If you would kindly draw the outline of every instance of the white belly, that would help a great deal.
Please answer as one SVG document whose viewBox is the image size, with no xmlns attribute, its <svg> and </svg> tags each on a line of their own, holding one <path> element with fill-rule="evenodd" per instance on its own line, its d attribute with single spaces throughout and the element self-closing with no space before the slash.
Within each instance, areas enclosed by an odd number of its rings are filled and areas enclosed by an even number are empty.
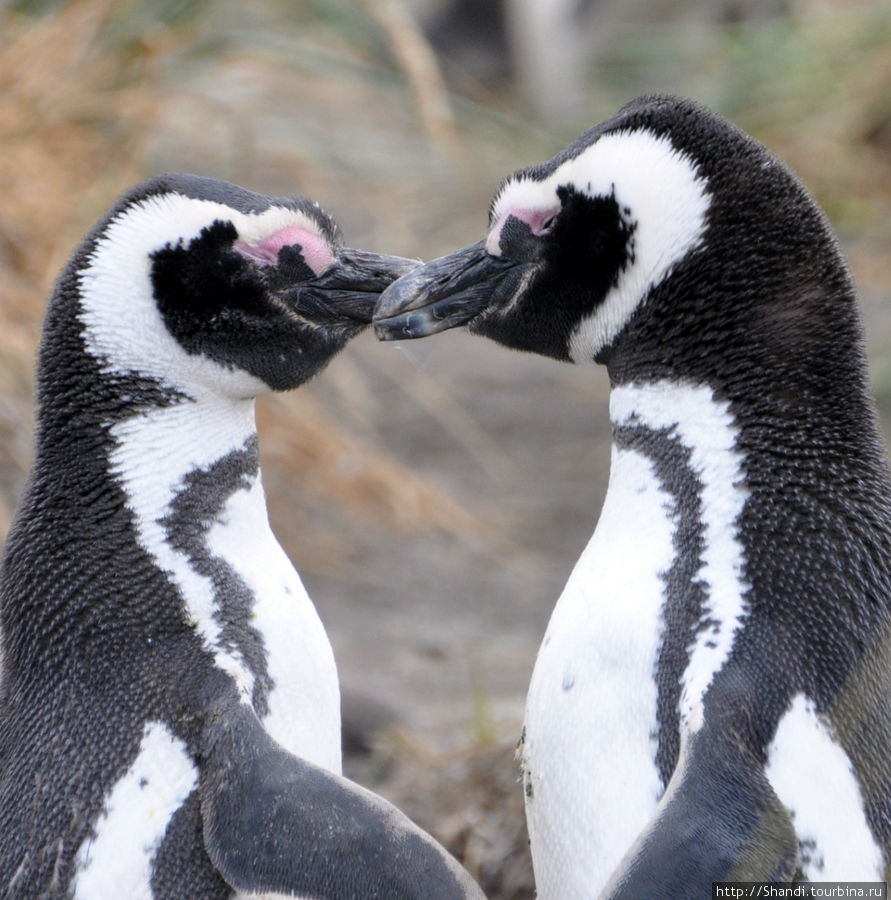
<svg viewBox="0 0 891 900">
<path fill-rule="evenodd" d="M 565 900 L 595 897 L 652 814 L 662 789 L 655 761 L 657 724 L 654 673 L 662 628 L 663 574 L 671 566 L 673 525 L 669 517 L 672 500 L 661 488 L 649 460 L 637 452 L 614 448 L 609 489 L 597 529 L 575 568 L 555 608 L 537 658 L 526 706 L 524 760 L 527 815 L 538 897 Z"/>
</svg>

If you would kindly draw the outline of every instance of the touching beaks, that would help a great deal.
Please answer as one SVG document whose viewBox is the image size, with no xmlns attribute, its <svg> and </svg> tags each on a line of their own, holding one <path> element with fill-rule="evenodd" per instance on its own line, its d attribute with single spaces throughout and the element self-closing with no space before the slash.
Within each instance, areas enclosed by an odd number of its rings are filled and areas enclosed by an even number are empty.
<svg viewBox="0 0 891 900">
<path fill-rule="evenodd" d="M 418 267 L 396 281 L 385 290 L 378 301 L 374 316 L 375 333 L 380 340 L 393 340 L 422 337 L 467 324 L 498 301 L 501 286 L 510 272 L 516 269 L 516 264 L 488 254 L 484 240 Z"/>
<path fill-rule="evenodd" d="M 367 324 L 371 323 L 376 304 L 382 291 L 396 280 L 420 266 L 419 261 L 338 246 L 335 250 L 333 263 L 321 274 L 283 291 L 282 299 L 305 311 L 310 304 L 331 318 L 348 319 Z"/>
</svg>

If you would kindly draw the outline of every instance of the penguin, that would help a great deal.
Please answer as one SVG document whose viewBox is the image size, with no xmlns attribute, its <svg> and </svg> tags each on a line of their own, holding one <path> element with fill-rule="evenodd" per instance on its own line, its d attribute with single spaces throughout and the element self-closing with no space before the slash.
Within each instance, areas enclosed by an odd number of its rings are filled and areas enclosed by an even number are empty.
<svg viewBox="0 0 891 900">
<path fill-rule="evenodd" d="M 519 749 L 538 897 L 545 898 L 699 896 L 721 881 L 888 880 L 891 855 L 891 481 L 869 383 L 855 286 L 827 218 L 794 174 L 759 142 L 695 101 L 668 96 L 639 97 L 546 162 L 509 175 L 495 195 L 484 240 L 408 273 L 382 293 L 374 317 L 381 339 L 416 338 L 459 326 L 513 348 L 575 363 L 605 365 L 609 378 L 612 445 L 609 484 L 597 526 L 554 608 L 534 666 Z"/>
<path fill-rule="evenodd" d="M 11 898 L 450 897 L 483 896 L 459 864 L 393 806 L 341 776 L 339 687 L 331 644 L 301 581 L 270 529 L 261 479 L 254 407 L 257 394 L 296 388 L 319 372 L 347 341 L 369 324 L 379 291 L 414 263 L 344 247 L 337 226 L 319 205 L 304 198 L 274 199 L 205 177 L 167 173 L 134 186 L 90 231 L 61 273 L 48 306 L 38 355 L 36 460 L 6 543 L 0 588 L 3 669 L 0 687 L 0 895 Z"/>
</svg>

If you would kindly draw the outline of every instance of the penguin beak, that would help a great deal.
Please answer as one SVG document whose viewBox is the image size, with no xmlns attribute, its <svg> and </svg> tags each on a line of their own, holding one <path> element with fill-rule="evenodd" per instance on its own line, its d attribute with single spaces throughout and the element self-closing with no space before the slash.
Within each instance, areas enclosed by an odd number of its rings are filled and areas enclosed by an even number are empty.
<svg viewBox="0 0 891 900">
<path fill-rule="evenodd" d="M 419 266 L 419 261 L 338 246 L 332 264 L 321 274 L 284 293 L 283 299 L 299 307 L 302 314 L 313 319 L 343 319 L 370 325 L 379 294 L 393 282 Z"/>
<path fill-rule="evenodd" d="M 375 333 L 380 340 L 393 340 L 422 337 L 467 324 L 484 312 L 496 306 L 515 292 L 517 279 L 525 267 L 489 254 L 483 240 L 472 245 L 418 267 L 402 277 L 387 288 L 380 297 L 374 315 Z"/>
</svg>

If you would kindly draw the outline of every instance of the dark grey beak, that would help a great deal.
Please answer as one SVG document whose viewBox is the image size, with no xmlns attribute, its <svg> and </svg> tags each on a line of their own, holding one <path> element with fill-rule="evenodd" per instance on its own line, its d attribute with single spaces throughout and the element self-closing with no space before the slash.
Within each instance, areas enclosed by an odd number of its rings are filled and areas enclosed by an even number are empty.
<svg viewBox="0 0 891 900">
<path fill-rule="evenodd" d="M 393 282 L 419 266 L 419 261 L 342 247 L 336 250 L 334 263 L 321 275 L 304 284 L 302 290 L 302 304 L 306 304 L 308 295 L 320 305 L 324 305 L 331 315 L 370 324 L 374 310 L 380 294 Z"/>
<path fill-rule="evenodd" d="M 318 326 L 353 326 L 370 324 L 380 293 L 394 281 L 421 265 L 418 261 L 343 247 L 335 247 L 333 263 L 320 275 L 316 275 L 302 259 L 298 247 L 296 257 L 291 269 L 274 273 L 279 280 L 278 296 L 296 315 Z M 282 255 L 291 248 L 283 248 Z"/>
<path fill-rule="evenodd" d="M 487 253 L 484 241 L 472 245 L 418 267 L 389 286 L 380 297 L 374 315 L 375 333 L 380 340 L 393 340 L 422 337 L 467 324 L 498 301 L 499 288 L 516 265 Z"/>
</svg>

